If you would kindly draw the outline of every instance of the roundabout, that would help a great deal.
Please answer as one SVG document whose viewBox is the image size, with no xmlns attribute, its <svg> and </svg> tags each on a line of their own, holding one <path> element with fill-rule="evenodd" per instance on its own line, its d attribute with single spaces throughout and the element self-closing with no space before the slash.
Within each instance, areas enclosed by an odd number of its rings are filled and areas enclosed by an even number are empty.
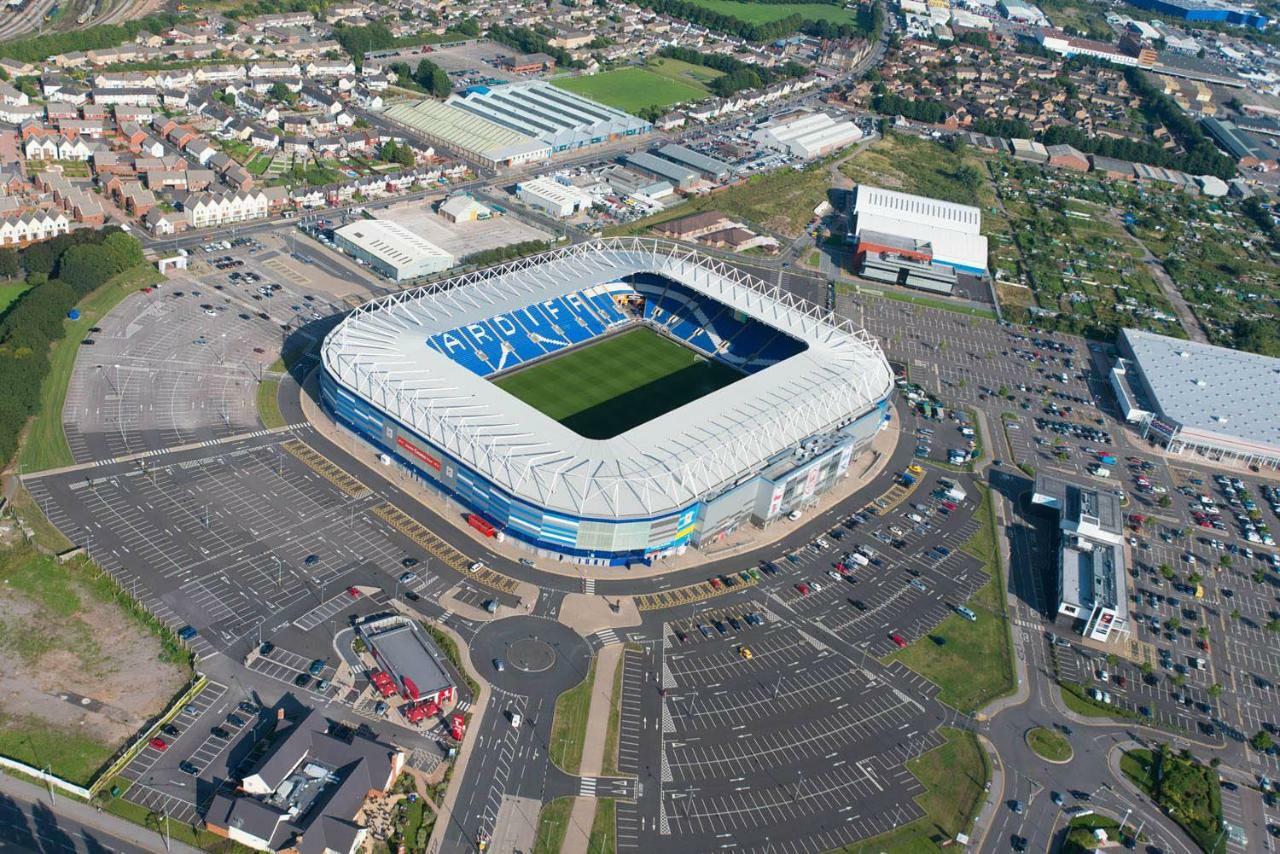
<svg viewBox="0 0 1280 854">
<path fill-rule="evenodd" d="M 591 655 L 589 646 L 583 638 L 563 624 L 537 616 L 517 616 L 494 621 L 484 625 L 469 644 L 473 668 L 495 688 L 511 693 L 532 697 L 546 697 L 552 699 L 562 691 L 580 682 L 587 672 Z"/>
</svg>

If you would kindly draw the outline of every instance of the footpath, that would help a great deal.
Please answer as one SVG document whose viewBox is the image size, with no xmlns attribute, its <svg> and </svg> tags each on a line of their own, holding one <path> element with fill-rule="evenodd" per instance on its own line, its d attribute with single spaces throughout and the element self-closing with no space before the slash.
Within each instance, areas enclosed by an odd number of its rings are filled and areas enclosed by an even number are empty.
<svg viewBox="0 0 1280 854">
<path fill-rule="evenodd" d="M 57 843 L 49 838 L 51 834 L 61 833 L 72 839 L 95 830 L 105 835 L 147 851 L 167 851 L 179 854 L 199 854 L 199 850 L 176 840 L 169 839 L 168 843 L 157 833 L 85 803 L 66 797 L 51 798 L 48 791 L 38 786 L 5 774 L 0 774 L 0 794 L 17 801 L 22 813 L 41 811 L 52 816 L 48 826 L 33 823 L 31 829 L 32 839 L 42 850 L 47 843 L 57 847 Z M 99 842 L 100 850 L 107 848 Z"/>
<path fill-rule="evenodd" d="M 591 693 L 580 773 L 584 777 L 597 777 L 602 775 L 605 758 L 604 753 L 613 698 L 612 691 L 614 676 L 622 658 L 625 648 L 625 644 L 611 644 L 602 648 L 597 656 L 595 675 Z M 567 832 L 561 854 L 587 854 L 598 801 L 594 798 L 580 797 L 574 799 Z"/>
</svg>

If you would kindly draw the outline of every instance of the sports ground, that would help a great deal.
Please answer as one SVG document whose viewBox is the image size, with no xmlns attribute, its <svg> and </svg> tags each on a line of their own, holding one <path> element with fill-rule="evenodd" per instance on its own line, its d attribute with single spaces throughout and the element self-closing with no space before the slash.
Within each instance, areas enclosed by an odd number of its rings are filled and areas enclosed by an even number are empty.
<svg viewBox="0 0 1280 854">
<path fill-rule="evenodd" d="M 587 439 L 609 439 L 736 381 L 743 375 L 734 368 L 709 359 L 649 329 L 639 327 L 518 370 L 493 380 L 499 387 Z"/>
<path fill-rule="evenodd" d="M 663 108 L 679 103 L 698 100 L 706 96 L 705 88 L 676 80 L 642 68 L 622 68 L 593 75 L 558 78 L 551 81 L 555 86 L 627 112 L 634 112 L 649 107 Z"/>
</svg>

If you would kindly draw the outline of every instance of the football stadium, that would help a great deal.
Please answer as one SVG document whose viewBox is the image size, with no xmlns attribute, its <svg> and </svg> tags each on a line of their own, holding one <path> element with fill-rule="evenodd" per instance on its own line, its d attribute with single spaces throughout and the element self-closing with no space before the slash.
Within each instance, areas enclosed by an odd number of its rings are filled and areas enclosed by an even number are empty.
<svg viewBox="0 0 1280 854">
<path fill-rule="evenodd" d="M 353 312 L 326 337 L 322 348 L 321 399 L 327 415 L 427 486 L 462 506 L 466 520 L 485 535 L 514 540 L 542 554 L 596 566 L 642 563 L 712 541 L 745 524 L 761 525 L 806 507 L 842 479 L 887 421 L 894 376 L 877 342 L 849 322 L 707 256 L 652 238 L 610 238 L 574 245 L 371 301 Z"/>
</svg>

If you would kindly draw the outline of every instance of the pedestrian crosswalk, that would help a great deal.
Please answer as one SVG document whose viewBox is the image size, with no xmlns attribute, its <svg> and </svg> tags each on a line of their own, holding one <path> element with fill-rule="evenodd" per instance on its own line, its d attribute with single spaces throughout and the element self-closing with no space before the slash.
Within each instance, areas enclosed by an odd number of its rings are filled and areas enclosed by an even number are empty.
<svg viewBox="0 0 1280 854">
<path fill-rule="evenodd" d="M 582 585 L 583 593 L 589 595 L 593 595 L 595 590 L 595 578 L 583 578 Z"/>
<path fill-rule="evenodd" d="M 621 643 L 622 641 L 613 629 L 606 628 L 593 633 L 589 638 L 595 643 L 602 647 L 614 644 Z"/>
<path fill-rule="evenodd" d="M 591 777 L 580 778 L 579 785 L 579 791 L 578 793 L 580 797 L 596 797 L 597 778 Z"/>
</svg>

